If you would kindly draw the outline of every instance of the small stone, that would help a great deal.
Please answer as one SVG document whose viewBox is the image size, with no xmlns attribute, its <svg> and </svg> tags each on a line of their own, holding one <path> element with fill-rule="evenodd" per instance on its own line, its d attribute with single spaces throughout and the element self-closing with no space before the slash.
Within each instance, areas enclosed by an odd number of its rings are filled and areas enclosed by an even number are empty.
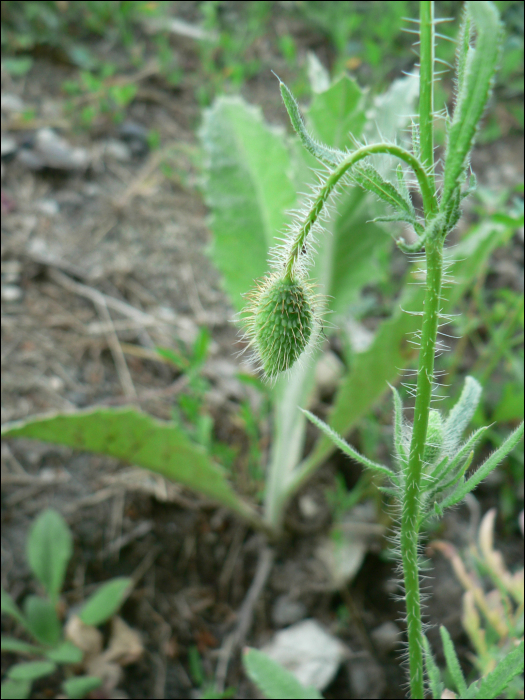
<svg viewBox="0 0 525 700">
<path fill-rule="evenodd" d="M 1 263 L 1 273 L 3 281 L 7 284 L 12 284 L 18 281 L 20 277 L 22 266 L 19 260 L 14 259 L 12 260 L 6 260 Z"/>
<path fill-rule="evenodd" d="M 306 616 L 307 612 L 306 606 L 299 601 L 293 600 L 286 594 L 278 597 L 275 601 L 271 613 L 272 621 L 276 627 L 284 627 L 298 622 Z"/>
<path fill-rule="evenodd" d="M 63 138 L 51 129 L 44 128 L 38 130 L 33 140 L 32 147 L 22 148 L 17 155 L 18 159 L 29 168 L 38 170 L 46 167 L 61 170 L 83 170 L 89 165 L 90 155 L 86 149 L 72 146 Z"/>
<path fill-rule="evenodd" d="M 48 216 L 54 216 L 58 214 L 60 210 L 59 204 L 55 200 L 51 199 L 42 199 L 34 203 L 35 207 L 39 212 Z"/>
<path fill-rule="evenodd" d="M 15 285 L 7 284 L 1 286 L 1 297 L 2 301 L 9 302 L 13 302 L 18 301 L 22 298 L 23 294 L 21 288 Z"/>
<path fill-rule="evenodd" d="M 105 154 L 119 161 L 124 162 L 130 161 L 132 157 L 131 149 L 124 143 L 122 141 L 111 139 L 106 142 L 105 149 Z"/>
<path fill-rule="evenodd" d="M 15 139 L 10 136 L 6 135 L 2 135 L 1 140 L 1 156 L 4 157 L 16 152 L 18 145 Z"/>
<path fill-rule="evenodd" d="M 298 503 L 299 509 L 301 513 L 304 518 L 310 520 L 316 517 L 320 511 L 320 507 L 319 505 L 312 496 L 308 494 L 304 494 L 298 499 Z"/>
<path fill-rule="evenodd" d="M 13 113 L 20 113 L 24 111 L 24 104 L 21 98 L 15 94 L 7 93 L 2 93 L 1 98 L 1 107 L 2 111 L 6 114 Z"/>
<path fill-rule="evenodd" d="M 278 632 L 270 643 L 261 650 L 295 675 L 299 682 L 306 686 L 313 686 L 320 691 L 327 687 L 334 678 L 345 655 L 345 649 L 340 640 L 326 632 L 316 620 L 308 619 L 297 623 Z"/>
<path fill-rule="evenodd" d="M 386 654 L 390 653 L 396 648 L 401 636 L 401 631 L 394 622 L 385 622 L 371 632 L 371 637 L 376 647 L 381 653 Z"/>
</svg>

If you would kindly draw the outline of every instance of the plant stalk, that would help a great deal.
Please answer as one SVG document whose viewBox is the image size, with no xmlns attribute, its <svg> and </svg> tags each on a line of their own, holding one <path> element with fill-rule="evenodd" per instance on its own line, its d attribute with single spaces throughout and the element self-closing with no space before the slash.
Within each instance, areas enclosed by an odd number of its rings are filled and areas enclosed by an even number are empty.
<svg viewBox="0 0 525 700">
<path fill-rule="evenodd" d="M 427 241 L 425 246 L 427 265 L 426 288 L 419 360 L 413 430 L 408 463 L 406 471 L 405 488 L 401 522 L 400 543 L 404 579 L 407 621 L 410 691 L 411 699 L 424 698 L 423 651 L 424 647 L 421 616 L 421 601 L 419 581 L 418 544 L 421 476 L 427 431 L 434 372 L 435 349 L 439 318 L 439 309 L 443 267 L 443 236 L 438 232 Z M 428 172 L 432 174 L 434 165 L 433 146 L 433 101 L 434 41 L 433 2 L 421 1 L 420 6 L 420 92 L 419 115 L 421 159 Z M 435 214 L 435 196 L 430 198 L 429 207 L 425 206 L 426 221 Z M 434 186 L 432 177 L 432 191 Z"/>
</svg>

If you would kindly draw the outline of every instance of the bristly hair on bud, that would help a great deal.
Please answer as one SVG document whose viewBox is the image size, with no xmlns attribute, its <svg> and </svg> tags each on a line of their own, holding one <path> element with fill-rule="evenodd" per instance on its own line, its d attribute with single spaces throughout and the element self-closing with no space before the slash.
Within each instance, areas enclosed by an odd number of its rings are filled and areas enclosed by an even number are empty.
<svg viewBox="0 0 525 700">
<path fill-rule="evenodd" d="M 316 342 L 321 321 L 321 300 L 315 292 L 315 286 L 303 276 L 296 274 L 292 277 L 280 272 L 274 272 L 256 283 L 255 287 L 246 296 L 248 303 L 240 313 L 239 318 L 245 329 L 244 339 L 248 340 L 248 347 L 254 351 L 254 358 L 259 368 L 263 370 L 265 378 L 270 381 L 275 380 L 280 373 L 288 371 L 305 351 Z"/>
</svg>

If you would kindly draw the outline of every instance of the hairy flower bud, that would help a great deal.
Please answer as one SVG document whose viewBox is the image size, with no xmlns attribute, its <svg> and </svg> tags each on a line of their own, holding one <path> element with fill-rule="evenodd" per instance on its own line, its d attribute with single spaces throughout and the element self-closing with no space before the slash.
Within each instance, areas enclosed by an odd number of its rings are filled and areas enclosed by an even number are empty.
<svg viewBox="0 0 525 700">
<path fill-rule="evenodd" d="M 316 324 L 316 311 L 317 301 L 311 285 L 307 281 L 297 278 L 291 279 L 276 273 L 262 280 L 257 288 L 248 295 L 249 303 L 244 313 L 249 315 L 244 319 L 246 327 L 246 335 L 255 351 L 260 364 L 268 378 L 274 378 L 280 373 L 290 369 L 307 347 Z"/>
</svg>

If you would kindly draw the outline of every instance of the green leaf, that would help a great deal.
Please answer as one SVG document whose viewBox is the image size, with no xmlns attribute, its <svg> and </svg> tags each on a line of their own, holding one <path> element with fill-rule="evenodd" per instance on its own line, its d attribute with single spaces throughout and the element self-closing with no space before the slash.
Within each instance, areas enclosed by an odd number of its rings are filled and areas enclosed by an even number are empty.
<svg viewBox="0 0 525 700">
<path fill-rule="evenodd" d="M 32 682 L 27 680 L 17 681 L 9 679 L 1 683 L 1 696 L 2 700 L 24 700 L 30 697 Z"/>
<path fill-rule="evenodd" d="M 28 629 L 38 642 L 49 646 L 53 646 L 58 643 L 61 633 L 61 627 L 56 613 L 54 604 L 50 600 L 35 596 L 26 596 L 24 603 L 24 610 Z"/>
<path fill-rule="evenodd" d="M 407 218 L 403 220 L 411 221 L 415 219 L 414 211 L 410 201 L 405 198 L 392 183 L 384 179 L 378 171 L 371 164 L 366 164 L 356 166 L 351 173 L 352 180 L 356 182 L 359 186 L 375 195 L 395 209 L 401 211 Z"/>
<path fill-rule="evenodd" d="M 288 671 L 275 661 L 259 650 L 249 648 L 243 653 L 243 664 L 248 676 L 252 681 L 269 700 L 304 699 L 321 699 L 322 695 L 313 687 L 306 688 Z"/>
<path fill-rule="evenodd" d="M 330 166 L 337 166 L 345 155 L 342 151 L 330 148 L 312 138 L 306 128 L 297 103 L 290 90 L 284 83 L 280 82 L 280 88 L 282 97 L 293 127 L 300 139 L 305 149 L 318 160 Z"/>
<path fill-rule="evenodd" d="M 44 650 L 42 647 L 37 646 L 18 640 L 18 639 L 5 636 L 1 636 L 1 650 L 3 651 L 24 654 L 35 655 L 42 654 Z"/>
<path fill-rule="evenodd" d="M 260 110 L 250 106 L 240 98 L 220 97 L 205 113 L 200 134 L 207 157 L 205 192 L 206 202 L 212 211 L 211 226 L 213 231 L 212 258 L 224 277 L 224 285 L 233 305 L 239 310 L 244 304 L 241 295 L 253 287 L 253 281 L 266 273 L 268 251 L 282 233 L 288 220 L 285 211 L 293 207 L 296 201 L 296 191 L 291 179 L 290 157 L 282 134 L 264 124 Z"/>
<path fill-rule="evenodd" d="M 71 533 L 64 519 L 56 510 L 48 509 L 40 514 L 31 527 L 27 542 L 27 556 L 28 562 L 36 578 L 41 582 L 52 601 L 56 602 L 63 584 L 68 563 L 72 553 L 72 538 Z"/>
<path fill-rule="evenodd" d="M 336 432 L 325 423 L 310 412 L 304 409 L 301 409 L 311 422 L 313 423 L 337 446 L 346 454 L 359 463 L 373 471 L 388 477 L 395 481 L 396 475 L 386 466 L 376 463 L 362 455 L 337 434 Z"/>
<path fill-rule="evenodd" d="M 11 667 L 10 668 L 7 673 L 8 677 L 14 680 L 21 680 L 32 681 L 49 675 L 55 671 L 56 665 L 49 661 L 36 661 L 17 664 Z"/>
<path fill-rule="evenodd" d="M 1 587 L 1 611 L 6 614 L 10 615 L 22 625 L 27 629 L 27 622 L 24 617 L 22 613 L 10 595 Z"/>
<path fill-rule="evenodd" d="M 98 626 L 115 614 L 124 600 L 132 584 L 132 579 L 126 578 L 115 578 L 100 587 L 86 602 L 82 607 L 79 617 L 85 624 L 93 626 Z"/>
<path fill-rule="evenodd" d="M 474 377 L 466 376 L 464 386 L 460 398 L 450 412 L 445 423 L 444 430 L 445 442 L 444 449 L 449 454 L 453 454 L 456 450 L 464 431 L 472 418 L 479 402 L 482 391 L 482 387 Z"/>
<path fill-rule="evenodd" d="M 402 309 L 417 314 L 423 309 L 424 289 L 416 285 L 407 285 L 396 309 L 389 318 L 380 325 L 372 343 L 366 351 L 356 355 L 351 369 L 341 384 L 328 421 L 331 427 L 341 435 L 347 434 L 355 423 L 365 415 L 388 388 L 388 383 L 393 384 L 397 381 L 400 369 L 407 366 L 415 354 L 406 337 L 420 328 L 422 317 L 405 313 Z M 455 283 L 447 292 L 442 304 L 442 314 L 451 313 L 458 301 L 472 285 L 493 250 L 507 242 L 513 230 L 503 225 L 490 222 L 484 222 L 472 229 L 454 250 L 454 259 L 447 273 Z M 313 471 L 333 450 L 333 444 L 325 437 L 318 441 L 313 451 L 301 467 L 306 471 Z"/>
<path fill-rule="evenodd" d="M 522 423 L 516 430 L 508 436 L 498 449 L 494 451 L 490 457 L 480 466 L 468 480 L 461 484 L 448 496 L 443 501 L 440 505 L 443 510 L 458 503 L 483 480 L 499 465 L 506 456 L 510 453 L 523 437 L 524 429 L 524 424 Z"/>
<path fill-rule="evenodd" d="M 336 314 L 345 313 L 349 305 L 358 299 L 363 287 L 383 279 L 386 273 L 386 252 L 392 248 L 392 241 L 382 227 L 371 222 L 379 213 L 376 202 L 358 187 L 340 187 L 341 193 L 334 203 L 334 211 L 324 226 L 327 231 L 320 242 L 315 268 L 312 275 L 321 285 L 328 296 L 328 308 Z M 307 119 L 314 135 L 330 146 L 339 149 L 354 147 L 350 134 L 357 138 L 361 137 L 366 117 L 362 92 L 355 82 L 344 76 L 327 90 L 314 96 L 307 112 Z M 307 159 L 299 168 L 303 172 L 311 163 Z"/>
<path fill-rule="evenodd" d="M 386 278 L 388 266 L 388 252 L 392 249 L 393 241 L 390 234 L 386 234 L 383 226 L 372 221 L 379 213 L 377 202 L 371 201 L 372 197 L 359 188 L 353 187 L 341 195 L 336 201 L 332 220 L 324 225 L 330 233 L 324 236 L 321 247 L 326 247 L 326 264 L 330 265 L 330 275 L 325 289 L 329 297 L 329 309 L 336 315 L 341 315 L 347 312 L 348 307 L 358 301 L 364 287 L 378 283 Z"/>
<path fill-rule="evenodd" d="M 522 640 L 519 645 L 502 660 L 495 669 L 482 679 L 477 697 L 491 699 L 500 696 L 512 679 L 524 671 L 524 641 Z"/>
<path fill-rule="evenodd" d="M 464 41 L 459 56 L 459 91 L 449 132 L 447 150 L 445 158 L 444 179 L 442 202 L 446 207 L 452 194 L 459 184 L 467 165 L 468 155 L 473 145 L 476 132 L 482 115 L 489 97 L 498 60 L 502 33 L 502 27 L 497 9 L 491 2 L 467 2 L 467 13 L 475 26 L 477 35 L 475 49 L 470 48 L 466 53 Z"/>
<path fill-rule="evenodd" d="M 394 446 L 396 455 L 399 461 L 400 465 L 406 464 L 407 460 L 407 452 L 403 440 L 403 405 L 397 389 L 393 386 L 390 387 L 393 393 L 394 405 Z"/>
<path fill-rule="evenodd" d="M 50 660 L 60 664 L 74 664 L 81 663 L 83 656 L 83 652 L 71 642 L 66 640 L 53 649 L 51 649 L 45 652 L 45 656 Z"/>
<path fill-rule="evenodd" d="M 366 120 L 365 108 L 362 91 L 358 84 L 347 76 L 344 76 L 332 83 L 328 90 L 315 94 L 307 112 L 308 122 L 313 127 L 314 135 L 331 148 L 342 150 L 355 147 L 351 137 L 357 138 L 361 136 Z"/>
<path fill-rule="evenodd" d="M 444 653 L 448 670 L 453 680 L 460 695 L 463 695 L 467 690 L 465 679 L 462 672 L 452 640 L 448 631 L 443 625 L 440 629 L 443 645 Z"/>
<path fill-rule="evenodd" d="M 33 64 L 33 59 L 29 56 L 25 56 L 21 57 L 2 58 L 2 68 L 11 76 L 16 77 L 20 77 L 26 74 L 31 68 Z"/>
<path fill-rule="evenodd" d="M 175 424 L 157 420 L 145 414 L 130 408 L 116 409 L 96 408 L 74 413 L 38 417 L 2 426 L 2 435 L 6 437 L 26 437 L 68 446 L 79 450 L 106 454 L 153 471 L 196 490 L 225 505 L 250 520 L 257 518 L 250 507 L 238 498 L 227 482 L 223 471 L 210 460 L 203 449 L 193 444 Z"/>
<path fill-rule="evenodd" d="M 74 677 L 67 680 L 62 683 L 62 688 L 63 690 L 69 698 L 81 699 L 102 685 L 102 679 L 92 676 L 80 676 L 78 677 Z"/>
<path fill-rule="evenodd" d="M 423 637 L 425 660 L 425 667 L 429 685 L 432 692 L 432 698 L 442 698 L 443 684 L 441 681 L 441 675 L 432 653 L 430 645 L 426 636 Z"/>
</svg>

